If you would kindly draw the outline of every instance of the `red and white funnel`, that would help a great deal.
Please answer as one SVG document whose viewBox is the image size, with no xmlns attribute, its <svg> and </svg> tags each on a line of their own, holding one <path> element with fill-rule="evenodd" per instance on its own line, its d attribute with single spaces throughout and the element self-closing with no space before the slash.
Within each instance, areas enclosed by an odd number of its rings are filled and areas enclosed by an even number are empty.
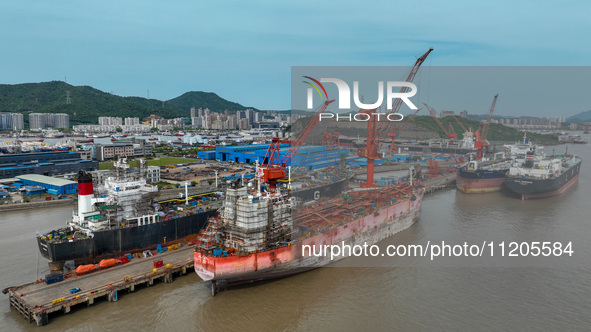
<svg viewBox="0 0 591 332">
<path fill-rule="evenodd" d="M 82 219 L 84 213 L 93 212 L 93 207 L 92 200 L 94 197 L 92 178 L 92 175 L 81 170 L 78 174 L 78 188 L 79 192 L 78 199 L 78 216 Z"/>
</svg>

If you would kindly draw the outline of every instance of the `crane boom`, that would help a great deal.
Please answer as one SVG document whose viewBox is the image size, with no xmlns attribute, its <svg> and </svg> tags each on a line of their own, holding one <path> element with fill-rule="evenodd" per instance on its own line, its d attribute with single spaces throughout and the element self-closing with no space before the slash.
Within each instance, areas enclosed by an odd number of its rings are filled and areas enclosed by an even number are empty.
<svg viewBox="0 0 591 332">
<path fill-rule="evenodd" d="M 489 111 L 488 117 L 486 122 L 483 127 L 481 134 L 481 138 L 484 140 L 486 140 L 488 132 L 492 118 L 493 113 L 495 108 L 496 102 L 499 95 L 500 94 L 496 94 L 494 97 L 491 107 Z"/>
<path fill-rule="evenodd" d="M 412 82 L 417 74 L 420 67 L 429 55 L 433 50 L 431 47 L 427 52 L 417 59 L 414 65 L 410 71 L 407 77 L 406 82 Z M 394 113 L 398 113 L 403 102 L 403 99 L 397 98 L 393 101 L 392 109 L 385 113 L 387 114 Z M 383 132 L 391 125 L 389 122 L 382 122 L 378 131 L 377 136 L 380 137 Z M 400 93 L 405 93 L 410 89 L 407 87 L 403 87 L 400 89 Z"/>
<path fill-rule="evenodd" d="M 297 153 L 311 132 L 312 130 L 319 120 L 320 115 L 326 110 L 331 103 L 335 101 L 334 99 L 332 100 L 327 100 L 317 112 L 296 140 L 292 144 L 288 152 L 282 159 L 280 163 L 283 167 L 288 166 L 291 162 L 292 159 Z"/>
<path fill-rule="evenodd" d="M 440 121 L 437 117 L 437 114 L 435 110 L 430 107 L 425 103 L 423 103 L 426 107 L 430 114 L 436 122 L 440 128 L 444 133 L 446 136 L 450 136 L 448 132 Z"/>
<path fill-rule="evenodd" d="M 451 114 L 453 118 L 454 118 L 464 131 L 464 132 L 468 131 L 465 127 L 458 119 L 454 114 Z"/>
<path fill-rule="evenodd" d="M 271 188 L 275 188 L 277 181 L 285 177 L 286 173 L 285 169 L 290 165 L 292 159 L 296 154 L 307 138 L 318 121 L 320 116 L 334 100 L 327 100 L 324 103 L 314 115 L 300 134 L 292 143 L 287 153 L 280 159 L 280 154 L 279 153 L 281 140 L 278 138 L 273 138 L 271 142 L 259 171 L 257 170 L 258 175 L 262 177 L 264 182 L 268 182 Z"/>
<path fill-rule="evenodd" d="M 369 110 L 359 110 L 358 113 L 369 114 L 369 119 L 367 122 L 367 129 L 366 148 L 358 148 L 358 155 L 363 158 L 367 158 L 367 181 L 359 185 L 363 188 L 371 188 L 377 186 L 373 181 L 375 160 L 381 158 L 380 147 L 380 137 L 383 132 L 390 127 L 391 123 L 387 121 L 379 123 L 373 115 L 378 110 L 374 109 Z M 417 59 L 408 76 L 406 82 L 412 82 L 416 75 L 420 67 L 427 57 L 433 50 L 431 47 L 427 52 Z M 403 101 L 399 97 L 393 102 L 392 109 L 385 113 L 387 114 L 398 113 Z M 400 92 L 404 93 L 408 91 L 408 87 L 402 87 Z"/>
</svg>

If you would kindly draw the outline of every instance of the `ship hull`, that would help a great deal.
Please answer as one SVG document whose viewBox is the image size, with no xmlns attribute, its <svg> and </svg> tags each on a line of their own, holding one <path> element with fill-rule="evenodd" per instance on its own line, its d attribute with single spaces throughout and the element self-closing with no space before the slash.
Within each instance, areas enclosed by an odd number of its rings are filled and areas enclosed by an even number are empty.
<svg viewBox="0 0 591 332">
<path fill-rule="evenodd" d="M 403 151 L 418 152 L 431 153 L 454 154 L 462 155 L 465 154 L 474 153 L 478 150 L 471 148 L 455 148 L 451 147 L 447 148 L 441 147 L 437 147 L 419 146 L 413 145 L 415 146 L 400 146 Z"/>
<path fill-rule="evenodd" d="M 524 177 L 510 178 L 506 180 L 505 185 L 510 191 L 522 197 L 522 200 L 536 198 L 540 198 L 556 196 L 562 194 L 575 184 L 578 180 L 579 172 L 581 163 L 580 161 L 564 172 L 558 177 L 550 179 L 535 179 Z"/>
<path fill-rule="evenodd" d="M 170 244 L 182 241 L 188 236 L 195 235 L 201 230 L 206 223 L 208 218 L 216 213 L 215 209 L 193 215 L 170 219 L 147 225 L 106 230 L 95 232 L 93 238 L 80 239 L 70 242 L 55 242 L 44 240 L 40 237 L 36 238 L 41 255 L 50 261 L 49 265 L 51 270 L 60 270 L 66 260 L 74 260 L 77 265 L 95 263 L 105 258 L 115 257 L 124 253 L 133 253 L 156 248 L 157 244 L 165 243 Z"/>
<path fill-rule="evenodd" d="M 470 194 L 473 193 L 483 193 L 500 191 L 503 187 L 506 177 L 505 173 L 509 170 L 477 170 L 473 172 L 470 172 L 460 169 L 457 174 L 456 183 L 457 188 L 464 193 Z"/>
<path fill-rule="evenodd" d="M 303 189 L 294 191 L 292 195 L 300 199 L 305 202 L 309 201 L 316 200 L 323 197 L 327 198 L 336 196 L 344 192 L 346 188 L 349 183 L 350 179 L 348 176 L 347 178 L 328 184 L 321 186 L 310 188 Z"/>
<path fill-rule="evenodd" d="M 371 245 L 376 243 L 413 225 L 419 217 L 422 196 L 422 192 L 414 201 L 409 199 L 404 200 L 387 207 L 352 220 L 339 226 L 303 239 L 292 245 L 242 256 L 214 257 L 204 252 L 195 250 L 194 255 L 195 271 L 205 281 L 212 281 L 212 293 L 216 292 L 215 287 L 222 285 L 230 286 L 292 275 L 327 265 L 346 257 L 342 255 L 331 260 L 329 255 L 315 255 L 308 250 L 304 252 L 307 248 L 319 248 L 327 244 L 340 244 L 353 246 L 366 244 Z"/>
</svg>

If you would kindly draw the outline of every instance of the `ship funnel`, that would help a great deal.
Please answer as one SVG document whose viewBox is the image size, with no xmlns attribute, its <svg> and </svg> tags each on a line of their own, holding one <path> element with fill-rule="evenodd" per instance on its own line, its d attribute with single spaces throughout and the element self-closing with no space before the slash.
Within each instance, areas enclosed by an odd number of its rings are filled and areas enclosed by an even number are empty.
<svg viewBox="0 0 591 332">
<path fill-rule="evenodd" d="M 78 174 L 78 188 L 79 192 L 78 201 L 78 213 L 81 219 L 83 214 L 83 213 L 87 213 L 92 211 L 92 199 L 94 196 L 92 179 L 92 175 L 81 170 Z"/>
<path fill-rule="evenodd" d="M 525 162 L 524 167 L 527 168 L 533 168 L 534 164 L 534 151 L 528 151 L 526 154 L 525 158 Z"/>
</svg>

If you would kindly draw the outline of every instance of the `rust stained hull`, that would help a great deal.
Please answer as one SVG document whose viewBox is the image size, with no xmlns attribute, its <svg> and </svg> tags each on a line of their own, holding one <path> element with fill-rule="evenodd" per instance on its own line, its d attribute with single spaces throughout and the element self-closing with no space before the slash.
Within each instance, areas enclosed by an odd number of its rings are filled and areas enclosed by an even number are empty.
<svg viewBox="0 0 591 332">
<path fill-rule="evenodd" d="M 323 246 L 329 244 L 361 245 L 365 243 L 372 245 L 411 226 L 419 217 L 420 210 L 423 193 L 416 194 L 416 200 L 407 199 L 401 200 L 393 204 L 329 229 L 299 240 L 292 245 L 257 253 L 241 256 L 215 257 L 204 251 L 194 251 L 195 272 L 204 280 L 213 282 L 213 288 L 220 282 L 227 285 L 241 284 L 282 277 L 304 272 L 327 265 L 345 257 L 342 256 L 331 261 L 330 256 L 313 256 L 306 250 L 305 256 L 302 250 L 303 246 Z"/>
</svg>

